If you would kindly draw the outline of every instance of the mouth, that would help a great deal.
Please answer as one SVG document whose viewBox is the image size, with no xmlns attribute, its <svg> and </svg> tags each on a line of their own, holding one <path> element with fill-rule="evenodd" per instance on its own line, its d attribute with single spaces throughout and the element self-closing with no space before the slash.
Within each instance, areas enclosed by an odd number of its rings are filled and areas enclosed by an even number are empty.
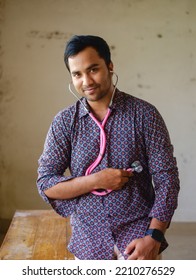
<svg viewBox="0 0 196 280">
<path fill-rule="evenodd" d="M 93 94 L 94 94 L 95 90 L 99 87 L 97 86 L 93 86 L 95 87 L 88 87 L 83 89 L 83 92 L 90 95 Z"/>
</svg>

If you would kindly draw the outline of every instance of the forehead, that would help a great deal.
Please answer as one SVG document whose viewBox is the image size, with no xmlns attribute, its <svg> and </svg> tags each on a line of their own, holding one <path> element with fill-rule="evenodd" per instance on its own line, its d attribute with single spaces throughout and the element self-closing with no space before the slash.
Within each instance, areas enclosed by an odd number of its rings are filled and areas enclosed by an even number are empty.
<svg viewBox="0 0 196 280">
<path fill-rule="evenodd" d="M 88 68 L 89 68 L 89 66 L 94 64 L 100 65 L 104 65 L 105 63 L 104 59 L 100 57 L 96 50 L 95 49 L 91 47 L 88 47 L 86 48 L 77 54 L 68 58 L 69 68 L 70 68 L 70 72 L 77 71 L 82 71 Z"/>
</svg>

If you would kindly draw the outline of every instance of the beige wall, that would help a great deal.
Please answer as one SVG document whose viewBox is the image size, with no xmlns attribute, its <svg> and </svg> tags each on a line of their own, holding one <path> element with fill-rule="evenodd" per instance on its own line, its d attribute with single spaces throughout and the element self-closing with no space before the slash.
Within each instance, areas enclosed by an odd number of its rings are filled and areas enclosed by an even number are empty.
<svg viewBox="0 0 196 280">
<path fill-rule="evenodd" d="M 173 219 L 177 221 L 196 221 L 196 190 L 195 186 L 196 152 L 195 144 L 196 136 L 196 0 L 102 0 L 98 1 L 90 0 L 85 1 L 79 0 L 0 0 L 1 43 L 0 54 L 1 65 L 0 74 L 0 219 L 10 219 L 16 209 L 39 209 L 48 207 L 38 195 L 35 182 L 37 175 L 37 161 L 42 151 L 43 145 L 48 128 L 54 115 L 61 109 L 75 101 L 67 89 L 69 77 L 63 62 L 63 53 L 66 40 L 73 34 L 92 34 L 99 35 L 105 38 L 111 47 L 115 69 L 119 76 L 119 88 L 154 104 L 159 109 L 167 124 L 175 150 L 180 172 L 181 188 L 178 210 Z"/>
</svg>

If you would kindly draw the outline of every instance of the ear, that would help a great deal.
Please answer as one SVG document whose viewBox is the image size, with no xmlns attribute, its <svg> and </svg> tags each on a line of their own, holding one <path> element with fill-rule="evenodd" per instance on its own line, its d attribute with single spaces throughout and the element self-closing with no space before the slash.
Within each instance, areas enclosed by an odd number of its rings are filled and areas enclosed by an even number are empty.
<svg viewBox="0 0 196 280">
<path fill-rule="evenodd" d="M 113 69 L 114 67 L 112 62 L 111 61 L 108 68 L 110 72 L 113 72 Z"/>
</svg>

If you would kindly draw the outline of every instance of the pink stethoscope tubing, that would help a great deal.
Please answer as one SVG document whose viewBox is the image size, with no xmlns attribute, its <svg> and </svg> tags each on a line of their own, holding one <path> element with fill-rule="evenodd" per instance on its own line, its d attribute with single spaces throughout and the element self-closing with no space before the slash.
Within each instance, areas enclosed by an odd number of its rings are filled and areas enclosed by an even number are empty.
<svg viewBox="0 0 196 280">
<path fill-rule="evenodd" d="M 100 149 L 99 154 L 97 158 L 88 168 L 85 173 L 86 176 L 90 174 L 96 168 L 103 158 L 105 152 L 106 146 L 106 134 L 104 130 L 105 125 L 111 113 L 111 111 L 109 107 L 106 115 L 102 123 L 99 122 L 90 111 L 89 115 L 98 126 L 100 129 Z M 106 190 L 102 192 L 94 191 L 91 192 L 94 194 L 99 195 L 101 196 L 109 193 L 113 190 Z"/>
<path fill-rule="evenodd" d="M 90 111 L 89 113 L 90 117 L 91 117 L 96 124 L 97 124 L 100 129 L 100 149 L 99 154 L 97 158 L 87 169 L 85 173 L 85 176 L 90 175 L 92 171 L 96 168 L 103 158 L 105 152 L 106 146 L 106 134 L 104 130 L 105 125 L 111 113 L 111 111 L 109 107 L 106 115 L 102 123 L 99 122 Z M 135 161 L 132 165 L 131 168 L 126 169 L 127 171 L 131 171 L 133 172 L 135 171 L 139 173 L 143 170 L 143 168 L 140 163 L 139 161 Z M 108 194 L 113 191 L 110 189 L 104 189 L 100 192 L 101 191 L 92 191 L 93 194 L 100 196 L 104 196 Z"/>
</svg>

